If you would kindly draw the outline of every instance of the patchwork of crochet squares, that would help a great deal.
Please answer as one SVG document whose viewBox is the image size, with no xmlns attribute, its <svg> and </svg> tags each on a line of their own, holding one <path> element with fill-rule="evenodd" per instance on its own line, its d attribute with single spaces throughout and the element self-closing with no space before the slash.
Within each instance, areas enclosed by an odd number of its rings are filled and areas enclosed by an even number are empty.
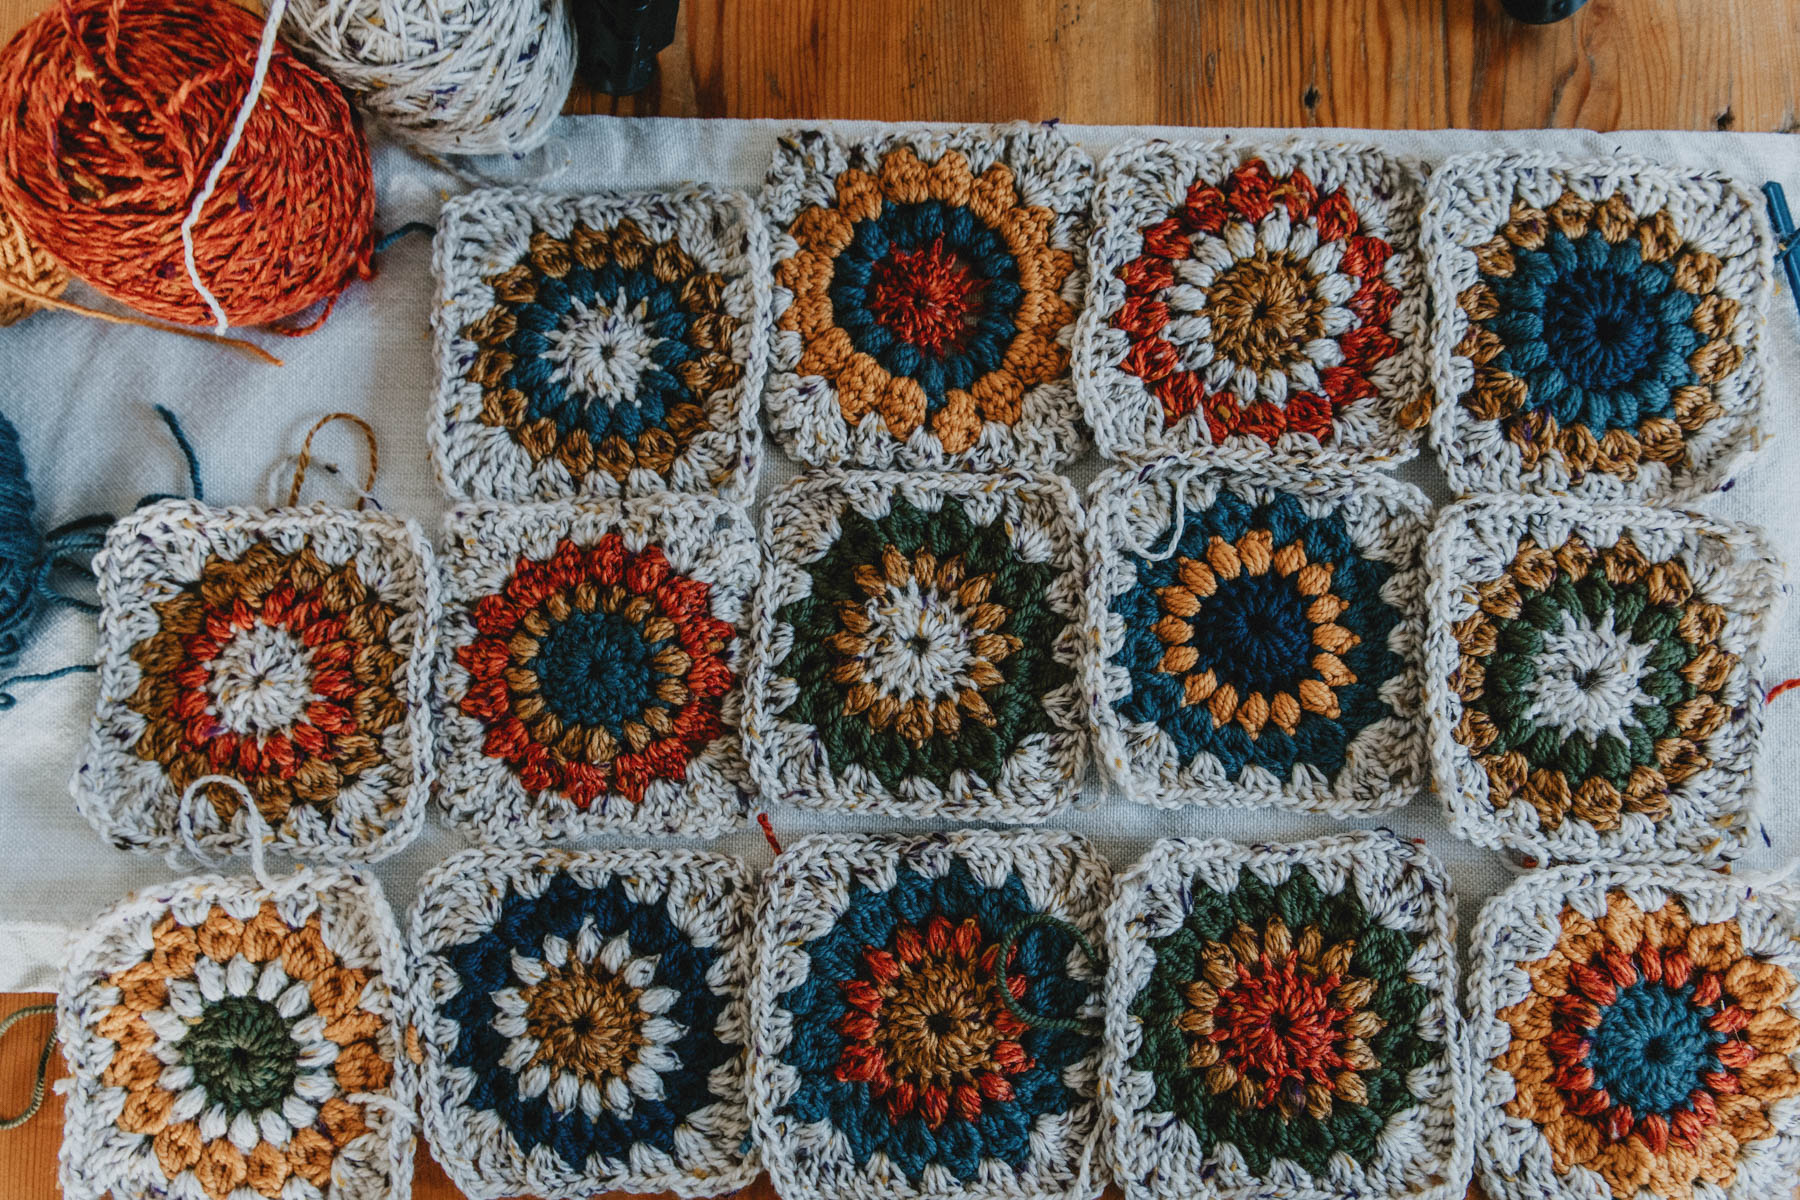
<svg viewBox="0 0 1800 1200">
<path fill-rule="evenodd" d="M 791 454 L 813 465 L 1052 467 L 1079 450 L 1078 410 L 1069 370 L 1069 348 L 1085 279 L 1083 262 L 1092 168 L 1087 156 L 1051 127 L 1017 126 L 892 134 L 853 143 L 816 130 L 781 139 L 761 199 L 773 229 L 774 298 L 768 414 L 772 433 Z"/>
<path fill-rule="evenodd" d="M 1086 736 L 1077 668 L 1082 655 L 1081 592 L 1085 558 L 1075 495 L 1061 478 L 1021 474 L 990 476 L 923 473 L 821 473 L 793 484 L 768 502 L 763 543 L 768 560 L 759 597 L 744 730 L 753 772 L 764 794 L 793 804 L 899 815 L 1038 821 L 1071 801 L 1086 764 Z"/>
<path fill-rule="evenodd" d="M 438 798 L 452 822 L 498 844 L 521 844 L 604 830 L 714 835 L 743 821 L 751 788 L 739 740 L 738 636 L 759 570 L 754 534 L 741 508 L 715 498 L 666 495 L 632 500 L 465 506 L 447 518 L 444 568 L 445 610 L 434 703 L 441 725 L 442 782 Z"/>
<path fill-rule="evenodd" d="M 178 847 L 183 792 L 202 775 L 227 774 L 247 785 L 280 847 L 325 860 L 376 859 L 400 849 L 416 835 L 431 784 L 429 680 L 439 609 L 431 551 L 417 525 L 386 515 L 315 506 L 262 511 L 169 500 L 146 506 L 112 526 L 94 563 L 100 598 L 100 698 L 86 752 L 72 784 L 78 809 L 105 836 L 123 848 L 161 851 Z M 214 782 L 192 815 L 197 843 L 206 850 L 240 852 L 248 845 L 236 789 Z"/>
<path fill-rule="evenodd" d="M 1236 141 L 1188 144 L 1155 141 L 1122 146 L 1103 162 L 1090 253 L 1092 280 L 1077 339 L 1077 371 L 1086 412 L 1101 453 L 1126 460 L 1200 451 L 1255 456 L 1276 452 L 1312 460 L 1400 461 L 1410 457 L 1431 409 L 1425 374 L 1427 304 L 1418 250 L 1421 191 L 1416 169 L 1367 146 L 1291 142 L 1265 148 Z"/>
<path fill-rule="evenodd" d="M 1469 1082 L 1456 997 L 1454 905 L 1446 875 L 1421 847 L 1384 832 L 1358 832 L 1307 842 L 1252 847 L 1186 838 L 1160 842 L 1118 883 L 1107 919 L 1108 955 L 1104 1088 L 1115 1124 L 1115 1170 L 1129 1200 L 1298 1196 L 1385 1200 L 1461 1200 L 1471 1171 Z"/>
<path fill-rule="evenodd" d="M 755 1177 L 745 1086 L 749 917 L 755 875 L 735 859 L 692 851 L 619 849 L 591 852 L 468 851 L 443 862 L 422 884 L 412 917 L 410 1001 L 423 1059 L 423 1114 L 434 1155 L 465 1196 L 480 1200 L 530 1193 L 552 1200 L 569 1200 L 611 1190 L 707 1197 L 743 1188 Z"/>
<path fill-rule="evenodd" d="M 344 1200 L 384 1200 L 409 1193 L 413 1149 L 413 1076 L 401 1047 L 399 936 L 377 883 L 358 871 L 302 871 L 269 889 L 249 879 L 188 878 L 146 890 L 101 916 L 73 946 L 62 973 L 58 1006 L 58 1037 L 70 1071 L 61 1155 L 61 1193 L 75 1200 Z"/>
<path fill-rule="evenodd" d="M 751 1095 L 757 1136 L 776 1192 L 831 1200 L 927 1197 L 1094 1200 L 1106 1181 L 1097 1164 L 1100 1123 L 1097 1101 L 1099 981 L 1074 935 L 1097 938 L 1109 871 L 1083 840 L 1067 834 L 967 831 L 933 836 L 823 835 L 807 839 L 778 856 L 765 881 L 752 1005 L 754 1038 Z"/>
<path fill-rule="evenodd" d="M 1759 436 L 1764 386 L 1760 332 L 1772 279 L 1772 241 L 1758 201 L 1721 175 L 1669 169 L 1629 157 L 1569 165 L 1541 155 L 1508 153 L 1452 159 L 1432 176 L 1424 233 L 1437 311 L 1432 367 L 1441 404 L 1433 419 L 1433 438 L 1453 488 L 1463 493 L 1520 489 L 1579 493 L 1594 499 L 1666 498 L 1716 488 Z"/>
<path fill-rule="evenodd" d="M 1690 867 L 1574 868 L 1532 873 L 1486 906 L 1473 940 L 1474 966 L 1469 989 L 1471 1036 L 1477 1061 L 1478 1159 L 1484 1188 L 1494 1200 L 1771 1200 L 1791 1194 L 1800 1172 L 1800 896 L 1790 887 L 1765 890 Z"/>
<path fill-rule="evenodd" d="M 1747 835 L 1751 777 L 1762 722 L 1761 641 L 1781 575 L 1759 533 L 1686 513 L 1629 507 L 1596 508 L 1550 498 L 1491 497 L 1448 508 L 1430 539 L 1426 689 L 1436 783 L 1459 835 L 1539 859 L 1714 862 L 1740 854 Z"/>
<path fill-rule="evenodd" d="M 527 190 L 490 189 L 452 198 L 444 205 L 434 256 L 439 291 L 434 323 L 439 379 L 432 439 L 441 479 L 454 496 L 511 501 L 642 494 L 664 490 L 723 493 L 743 501 L 752 491 L 761 440 L 756 415 L 766 360 L 767 240 L 747 198 L 737 193 L 690 187 L 680 191 L 558 196 Z"/>
<path fill-rule="evenodd" d="M 1088 587 L 1089 624 L 1099 635 L 1091 663 L 1099 758 L 1129 797 L 1150 804 L 1274 804 L 1345 815 L 1405 804 L 1423 779 L 1424 739 L 1418 704 L 1424 581 L 1421 559 L 1429 509 L 1417 490 L 1372 473 L 1320 473 L 1269 463 L 1207 469 L 1172 459 L 1145 469 L 1108 472 L 1090 490 L 1089 519 L 1098 559 Z"/>
</svg>

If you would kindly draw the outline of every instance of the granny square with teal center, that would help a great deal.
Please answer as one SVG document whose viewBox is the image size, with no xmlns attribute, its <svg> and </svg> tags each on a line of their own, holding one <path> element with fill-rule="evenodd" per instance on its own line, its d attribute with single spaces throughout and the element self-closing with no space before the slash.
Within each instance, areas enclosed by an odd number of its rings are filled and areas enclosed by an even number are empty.
<svg viewBox="0 0 1800 1200">
<path fill-rule="evenodd" d="M 1417 698 L 1423 625 L 1421 552 L 1428 519 L 1425 498 L 1414 489 L 1373 473 L 1319 474 L 1272 463 L 1206 469 L 1168 460 L 1142 470 L 1109 472 L 1090 489 L 1089 517 L 1099 559 L 1089 581 L 1089 623 L 1099 632 L 1091 671 L 1100 760 L 1130 798 L 1159 806 L 1273 804 L 1343 815 L 1405 804 L 1423 779 L 1424 739 Z"/>
<path fill-rule="evenodd" d="M 1110 876 L 1083 840 L 1066 834 L 968 831 L 934 836 L 818 835 L 779 854 L 765 881 L 752 1005 L 754 1040 L 751 1090 L 756 1134 L 778 1193 L 834 1200 L 916 1200 L 927 1197 L 1094 1200 L 1106 1182 L 1098 1159 L 1098 973 L 1079 943 L 1095 938 Z"/>
</svg>

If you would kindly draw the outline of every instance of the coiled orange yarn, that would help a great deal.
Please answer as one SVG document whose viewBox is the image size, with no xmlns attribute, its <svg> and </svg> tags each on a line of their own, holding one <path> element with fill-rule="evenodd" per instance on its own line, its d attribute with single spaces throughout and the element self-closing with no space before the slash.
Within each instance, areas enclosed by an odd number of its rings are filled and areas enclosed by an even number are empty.
<svg viewBox="0 0 1800 1200">
<path fill-rule="evenodd" d="M 224 145 L 250 85 L 262 27 L 257 17 L 224 0 L 64 0 L 23 28 L 0 54 L 0 203 L 23 224 L 33 242 L 95 288 L 147 314 L 185 324 L 211 323 L 212 315 L 188 276 L 179 227 Z M 278 44 L 255 109 L 193 232 L 197 271 L 233 325 L 262 325 L 298 314 L 370 273 L 374 192 L 366 143 L 342 91 Z"/>
</svg>

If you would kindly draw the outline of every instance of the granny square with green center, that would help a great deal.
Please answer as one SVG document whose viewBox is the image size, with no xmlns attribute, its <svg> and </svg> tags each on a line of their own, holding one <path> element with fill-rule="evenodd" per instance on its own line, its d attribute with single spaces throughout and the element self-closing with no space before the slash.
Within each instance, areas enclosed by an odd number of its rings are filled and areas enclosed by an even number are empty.
<svg viewBox="0 0 1800 1200">
<path fill-rule="evenodd" d="M 1429 538 L 1425 688 L 1434 778 L 1456 832 L 1476 842 L 1538 859 L 1720 863 L 1744 851 L 1754 793 L 1752 776 L 1762 725 L 1761 645 L 1782 574 L 1759 532 L 1687 513 L 1626 506 L 1593 507 L 1555 498 L 1493 496 L 1451 506 Z"/>
<path fill-rule="evenodd" d="M 752 992 L 752 1109 L 756 1135 L 776 1192 L 822 1200 L 1097 1200 L 1105 1184 L 1098 1086 L 1100 979 L 1091 957 L 1110 880 L 1107 866 L 1082 839 L 1064 833 L 966 831 L 923 836 L 817 835 L 787 848 L 766 875 L 757 936 L 758 962 Z"/>
<path fill-rule="evenodd" d="M 743 822 L 751 789 L 740 743 L 739 637 L 759 567 L 753 532 L 742 508 L 717 498 L 666 494 L 629 500 L 462 506 L 446 518 L 444 576 L 445 610 L 434 695 L 441 761 L 440 804 L 451 823 L 492 844 L 521 845 L 600 831 L 716 835 Z"/>
<path fill-rule="evenodd" d="M 218 508 L 179 498 L 147 505 L 112 526 L 94 563 L 99 595 L 99 701 L 86 748 L 72 784 L 77 808 L 101 834 L 122 848 L 162 852 L 180 847 L 183 795 L 201 776 L 230 775 L 248 788 L 277 845 L 295 854 L 328 861 L 380 859 L 411 842 L 423 818 L 432 779 L 429 691 L 439 609 L 430 545 L 416 524 L 376 512 L 354 512 L 322 505 L 272 510 Z M 237 789 L 218 782 L 202 785 L 188 815 L 201 850 L 240 853 L 249 845 Z"/>
<path fill-rule="evenodd" d="M 1738 459 L 1761 439 L 1765 380 L 1761 333 L 1773 276 L 1773 241 L 1758 200 L 1719 173 L 1671 169 L 1628 156 L 1571 164 L 1541 154 L 1504 153 L 1452 158 L 1431 176 L 1423 234 L 1436 312 L 1431 365 L 1439 404 L 1431 422 L 1433 442 L 1455 491 L 1564 491 L 1602 500 L 1660 500 L 1703 492 L 1724 483 Z"/>
<path fill-rule="evenodd" d="M 694 851 L 613 849 L 589 852 L 496 849 L 467 851 L 444 862 L 422 881 L 411 919 L 409 1001 L 423 1059 L 422 1112 L 434 1155 L 464 1196 L 479 1200 L 530 1194 L 549 1200 L 581 1200 L 604 1190 L 709 1197 L 747 1187 L 759 1171 L 750 1142 L 745 1080 L 752 870 L 733 858 Z"/>
<path fill-rule="evenodd" d="M 1087 761 L 1087 735 L 1077 668 L 1084 652 L 1081 624 L 1085 556 L 1077 498 L 1061 477 L 1023 474 L 825 473 L 798 480 L 767 503 L 763 542 L 767 562 L 758 598 L 744 731 L 753 773 L 765 796 L 801 806 L 906 816 L 1037 821 L 1072 801 Z"/>
<path fill-rule="evenodd" d="M 856 142 L 812 129 L 781 138 L 760 201 L 771 226 L 774 288 L 767 409 L 772 434 L 790 453 L 810 464 L 879 467 L 1052 468 L 1077 453 L 1083 440 L 1070 368 L 1070 347 L 1085 280 L 1083 260 L 1093 168 L 1090 159 L 1053 127 L 1019 125 L 894 133 Z"/>
<path fill-rule="evenodd" d="M 1469 1079 L 1457 1000 L 1454 901 L 1446 874 L 1421 846 L 1384 831 L 1351 833 L 1298 843 L 1248 846 L 1222 840 L 1161 840 L 1118 883 L 1106 918 L 1108 967 L 1103 1085 L 1115 1131 L 1115 1175 L 1131 1200 L 1462 1200 L 1471 1171 Z"/>
<path fill-rule="evenodd" d="M 269 888 L 247 878 L 190 877 L 143 890 L 102 915 L 72 944 L 59 983 L 57 1034 L 69 1069 L 60 1169 L 62 1195 L 74 1200 L 302 1200 L 387 1200 L 408 1195 L 412 1170 L 414 1071 L 402 1048 L 402 947 L 385 899 L 373 878 L 355 869 L 301 870 Z"/>
<path fill-rule="evenodd" d="M 1268 804 L 1347 815 L 1403 805 L 1424 779 L 1425 744 L 1419 702 L 1427 501 L 1416 489 L 1371 472 L 1316 472 L 1266 460 L 1207 467 L 1172 459 L 1142 468 L 1107 472 L 1090 489 L 1088 515 L 1097 561 L 1088 581 L 1088 624 L 1098 635 L 1089 663 L 1099 759 L 1129 798 L 1158 806 Z"/>
<path fill-rule="evenodd" d="M 1266 145 L 1235 139 L 1203 143 L 1137 142 L 1122 145 L 1103 160 L 1089 251 L 1092 284 L 1076 337 L 1076 379 L 1101 454 L 1130 461 L 1179 453 L 1347 462 L 1398 462 L 1412 457 L 1430 409 L 1425 368 L 1428 305 L 1419 256 L 1419 214 L 1423 201 L 1418 169 L 1366 145 L 1291 141 Z"/>
<path fill-rule="evenodd" d="M 739 193 L 696 187 L 672 191 L 555 196 L 532 190 L 487 189 L 452 198 L 444 204 L 433 257 L 439 292 L 433 321 L 439 379 L 431 435 L 441 481 L 455 497 L 515 501 L 589 496 L 618 497 L 663 491 L 718 492 L 742 501 L 752 494 L 760 447 L 757 413 L 766 362 L 767 239 L 748 199 Z"/>
<path fill-rule="evenodd" d="M 1800 893 L 1790 883 L 1766 888 L 1685 866 L 1574 866 L 1531 874 L 1488 903 L 1471 939 L 1473 963 L 1468 995 L 1474 1066 L 1477 1162 L 1483 1188 L 1493 1200 L 1771 1200 L 1790 1196 L 1800 1175 Z"/>
</svg>

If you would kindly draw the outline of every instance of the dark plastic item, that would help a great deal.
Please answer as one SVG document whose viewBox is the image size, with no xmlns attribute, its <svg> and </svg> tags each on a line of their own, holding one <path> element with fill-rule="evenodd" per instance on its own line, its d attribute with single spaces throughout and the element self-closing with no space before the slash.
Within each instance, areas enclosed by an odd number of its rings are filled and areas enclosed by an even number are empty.
<svg viewBox="0 0 1800 1200">
<path fill-rule="evenodd" d="M 1548 24 L 1563 20 L 1582 7 L 1587 0 L 1502 0 L 1502 4 L 1509 16 L 1521 22 L 1532 24 Z"/>
<path fill-rule="evenodd" d="M 579 48 L 579 74 L 591 87 L 616 97 L 644 90 L 654 76 L 657 54 L 674 40 L 679 0 L 571 0 Z"/>
</svg>

